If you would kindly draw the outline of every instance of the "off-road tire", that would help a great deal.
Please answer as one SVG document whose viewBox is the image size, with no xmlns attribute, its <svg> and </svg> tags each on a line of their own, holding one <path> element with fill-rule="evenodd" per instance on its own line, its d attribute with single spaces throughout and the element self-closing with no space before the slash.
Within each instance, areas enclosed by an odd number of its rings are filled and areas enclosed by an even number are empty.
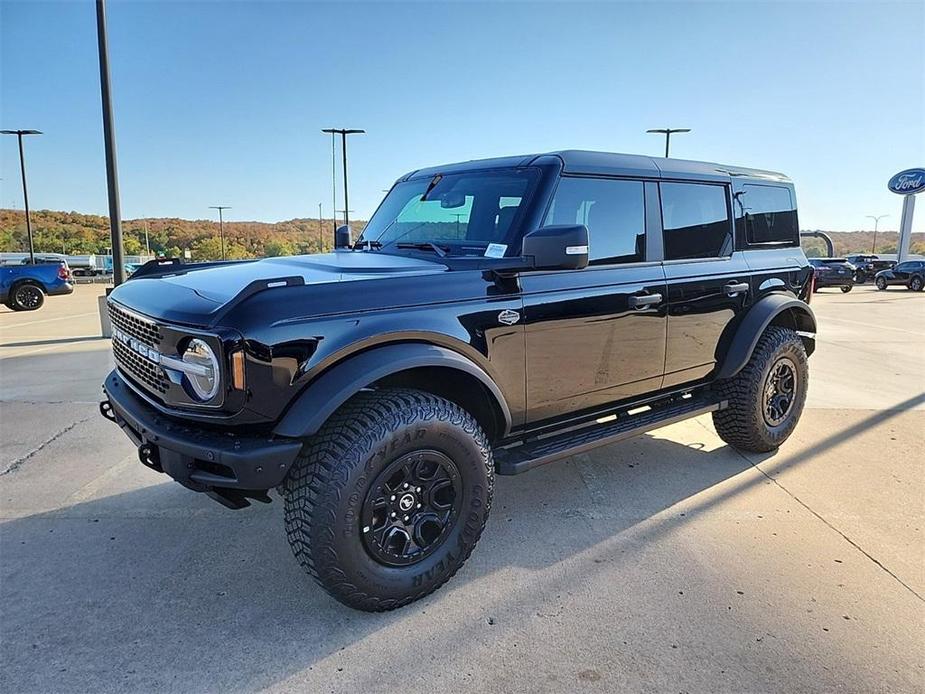
<svg viewBox="0 0 925 694">
<path fill-rule="evenodd" d="M 853 286 L 849 285 L 842 285 L 841 288 L 841 292 L 843 293 L 847 293 L 851 291 Z"/>
<path fill-rule="evenodd" d="M 876 279 L 875 282 L 877 289 L 881 291 L 885 291 L 888 286 L 886 280 L 881 277 Z"/>
<path fill-rule="evenodd" d="M 38 310 L 44 303 L 45 297 L 45 293 L 42 288 L 33 282 L 26 281 L 13 286 L 9 294 L 8 304 L 11 309 L 15 311 L 29 311 Z"/>
<path fill-rule="evenodd" d="M 762 334 L 747 365 L 734 377 L 718 382 L 716 386 L 722 398 L 728 401 L 728 408 L 713 412 L 712 418 L 715 428 L 721 439 L 734 448 L 750 452 L 766 452 L 776 449 L 791 435 L 800 417 L 805 403 L 808 381 L 808 362 L 804 345 L 794 330 L 777 326 L 770 326 Z M 796 382 L 793 400 L 784 420 L 776 426 L 769 425 L 765 417 L 765 389 L 771 370 L 782 359 L 787 359 L 794 367 Z"/>
<path fill-rule="evenodd" d="M 913 291 L 918 292 L 922 291 L 925 287 L 925 283 L 921 277 L 915 276 L 909 281 L 909 289 Z"/>
<path fill-rule="evenodd" d="M 866 273 L 862 271 L 857 273 L 854 281 L 858 284 L 863 284 L 868 280 Z"/>
<path fill-rule="evenodd" d="M 403 606 L 433 592 L 451 578 L 467 559 L 479 538 L 489 515 L 493 489 L 493 459 L 487 438 L 472 414 L 452 402 L 425 392 L 408 389 L 387 389 L 361 392 L 341 407 L 305 445 L 283 484 L 286 533 L 294 555 L 306 572 L 331 596 L 350 607 L 367 611 L 385 611 Z M 369 488 L 383 469 L 411 451 L 436 450 L 451 459 L 458 471 L 462 489 L 455 523 L 447 526 L 446 535 L 430 554 L 407 566 L 390 566 L 376 560 L 366 548 L 360 518 Z"/>
</svg>

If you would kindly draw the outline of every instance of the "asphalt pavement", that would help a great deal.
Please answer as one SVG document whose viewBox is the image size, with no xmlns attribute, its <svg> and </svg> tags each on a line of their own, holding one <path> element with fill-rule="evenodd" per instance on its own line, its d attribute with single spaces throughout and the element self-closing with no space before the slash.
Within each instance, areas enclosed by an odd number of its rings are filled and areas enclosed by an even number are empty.
<svg viewBox="0 0 925 694">
<path fill-rule="evenodd" d="M 101 382 L 111 363 L 108 341 L 100 338 L 96 298 L 103 288 L 87 284 L 68 297 L 52 297 L 38 313 L 15 313 L 0 307 L 0 690 L 7 692 L 239 691 L 382 692 L 484 691 L 499 692 L 925 692 L 925 416 L 925 294 L 858 287 L 848 294 L 826 289 L 812 300 L 820 325 L 807 408 L 794 436 L 777 452 L 762 456 L 742 455 L 722 444 L 706 416 L 511 478 L 498 478 L 491 520 L 469 563 L 441 591 L 409 607 L 383 615 L 354 612 L 329 598 L 299 569 L 285 541 L 280 502 L 233 512 L 142 467 L 128 438 L 97 413 Z"/>
</svg>

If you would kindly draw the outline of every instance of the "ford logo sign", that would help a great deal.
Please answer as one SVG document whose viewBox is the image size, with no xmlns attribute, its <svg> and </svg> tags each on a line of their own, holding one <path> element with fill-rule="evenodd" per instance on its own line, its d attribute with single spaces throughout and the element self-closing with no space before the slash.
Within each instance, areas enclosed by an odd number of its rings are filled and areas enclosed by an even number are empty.
<svg viewBox="0 0 925 694">
<path fill-rule="evenodd" d="M 890 179 L 888 183 L 888 187 L 891 192 L 903 195 L 909 195 L 921 192 L 925 189 L 925 169 L 919 168 L 915 168 L 899 172 Z"/>
</svg>

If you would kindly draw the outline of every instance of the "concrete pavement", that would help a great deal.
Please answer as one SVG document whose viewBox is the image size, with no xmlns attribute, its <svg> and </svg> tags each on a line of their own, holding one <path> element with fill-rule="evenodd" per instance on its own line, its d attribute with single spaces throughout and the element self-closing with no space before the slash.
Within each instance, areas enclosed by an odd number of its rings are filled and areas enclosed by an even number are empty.
<svg viewBox="0 0 925 694">
<path fill-rule="evenodd" d="M 98 339 L 94 286 L 87 286 L 31 315 L 0 311 L 0 685 L 2 691 L 422 691 L 895 692 L 925 691 L 925 455 L 924 295 L 860 287 L 845 296 L 831 289 L 813 298 L 821 328 L 807 409 L 793 439 L 770 456 L 744 456 L 721 444 L 706 416 L 514 478 L 499 478 L 490 525 L 465 568 L 438 593 L 407 608 L 383 615 L 360 614 L 333 602 L 300 571 L 286 545 L 279 502 L 233 513 L 141 466 L 129 441 L 95 411 L 101 380 L 109 366 L 108 342 Z"/>
</svg>

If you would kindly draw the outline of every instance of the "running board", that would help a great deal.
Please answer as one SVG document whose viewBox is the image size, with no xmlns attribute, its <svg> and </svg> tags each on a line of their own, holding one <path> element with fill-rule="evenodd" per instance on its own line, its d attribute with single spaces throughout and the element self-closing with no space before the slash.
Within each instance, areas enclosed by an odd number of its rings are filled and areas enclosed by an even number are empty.
<svg viewBox="0 0 925 694">
<path fill-rule="evenodd" d="M 672 399 L 666 403 L 656 403 L 639 412 L 637 408 L 620 412 L 615 419 L 605 418 L 604 423 L 594 423 L 562 433 L 528 441 L 522 444 L 493 450 L 497 474 L 502 475 L 514 475 L 601 446 L 613 443 L 674 423 L 728 407 L 728 402 L 705 394 Z"/>
</svg>

